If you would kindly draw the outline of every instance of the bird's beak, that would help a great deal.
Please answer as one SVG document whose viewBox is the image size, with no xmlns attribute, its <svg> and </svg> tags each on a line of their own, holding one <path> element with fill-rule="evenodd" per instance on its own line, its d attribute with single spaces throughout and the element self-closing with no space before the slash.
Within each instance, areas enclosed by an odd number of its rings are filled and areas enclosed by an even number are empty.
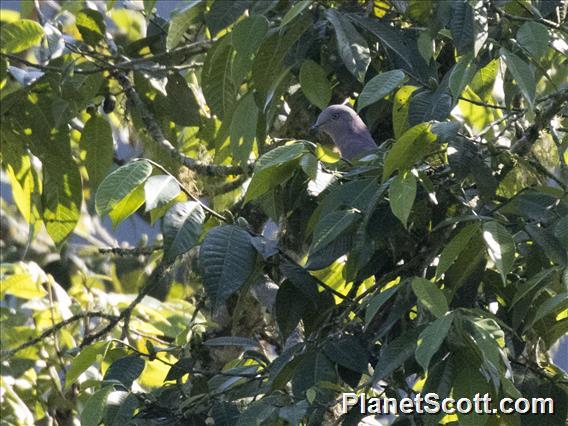
<svg viewBox="0 0 568 426">
<path fill-rule="evenodd" d="M 309 128 L 310 132 L 311 133 L 315 133 L 319 131 L 319 124 L 315 123 Z"/>
</svg>

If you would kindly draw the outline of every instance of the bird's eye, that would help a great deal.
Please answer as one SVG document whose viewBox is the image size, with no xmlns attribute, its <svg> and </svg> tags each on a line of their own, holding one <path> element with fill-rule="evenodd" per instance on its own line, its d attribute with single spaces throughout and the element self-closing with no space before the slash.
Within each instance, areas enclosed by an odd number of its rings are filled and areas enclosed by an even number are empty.
<svg viewBox="0 0 568 426">
<path fill-rule="evenodd" d="M 332 115 L 332 119 L 334 120 L 338 120 L 340 116 L 340 114 L 336 112 L 337 113 L 333 113 Z"/>
</svg>

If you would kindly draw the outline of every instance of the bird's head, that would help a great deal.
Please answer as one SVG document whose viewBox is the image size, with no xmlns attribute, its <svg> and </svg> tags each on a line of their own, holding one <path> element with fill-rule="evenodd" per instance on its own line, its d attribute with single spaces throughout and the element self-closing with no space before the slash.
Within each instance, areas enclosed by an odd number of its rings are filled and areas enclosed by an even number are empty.
<svg viewBox="0 0 568 426">
<path fill-rule="evenodd" d="M 359 118 L 354 110 L 347 106 L 338 104 L 329 106 L 322 111 L 314 124 L 311 128 L 312 130 L 323 131 L 332 137 L 338 135 L 347 129 L 349 129 L 353 126 L 353 122 Z"/>
</svg>

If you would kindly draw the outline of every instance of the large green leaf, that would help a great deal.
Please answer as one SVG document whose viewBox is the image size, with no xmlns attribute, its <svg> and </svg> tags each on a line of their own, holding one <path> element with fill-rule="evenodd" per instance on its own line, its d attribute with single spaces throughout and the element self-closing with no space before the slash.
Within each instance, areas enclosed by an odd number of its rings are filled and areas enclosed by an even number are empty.
<svg viewBox="0 0 568 426">
<path fill-rule="evenodd" d="M 371 60 L 369 48 L 365 40 L 358 32 L 348 19 L 335 9 L 327 9 L 325 13 L 326 17 L 333 26 L 335 31 L 338 49 L 339 54 L 348 70 L 358 81 L 363 82 L 365 77 L 366 72 Z"/>
<path fill-rule="evenodd" d="M 252 93 L 248 93 L 240 99 L 235 109 L 230 126 L 230 135 L 231 151 L 234 159 L 239 164 L 245 164 L 250 160 L 250 156 L 253 149 L 256 136 L 256 131 L 259 112 Z"/>
<path fill-rule="evenodd" d="M 202 231 L 202 226 L 205 219 L 205 214 L 200 204 L 194 201 L 187 201 L 189 202 L 178 203 L 173 206 L 166 214 L 163 221 L 162 229 L 164 240 L 164 259 L 167 261 L 172 261 L 178 256 L 186 252 L 197 244 Z"/>
<path fill-rule="evenodd" d="M 97 391 L 92 395 L 89 398 L 85 404 L 80 416 L 80 421 L 81 425 L 90 426 L 97 426 L 102 419 L 107 405 L 107 400 L 109 395 L 113 390 L 113 386 L 105 386 Z"/>
<path fill-rule="evenodd" d="M 488 253 L 491 259 L 495 264 L 496 268 L 500 273 L 504 283 L 506 282 L 507 274 L 511 271 L 515 256 L 515 246 L 513 238 L 506 228 L 505 228 L 497 222 L 492 221 L 484 223 L 483 228 L 483 237 L 485 241 Z"/>
<path fill-rule="evenodd" d="M 299 77 L 302 91 L 309 101 L 314 105 L 323 110 L 329 103 L 331 99 L 332 89 L 330 84 L 327 78 L 325 70 L 318 64 L 311 60 L 307 60 L 302 63 Z"/>
<path fill-rule="evenodd" d="M 21 19 L 14 22 L 2 24 L 0 32 L 0 44 L 2 52 L 11 53 L 17 53 L 39 44 L 44 34 L 44 30 L 37 22 L 26 19 Z"/>
<path fill-rule="evenodd" d="M 563 267 L 566 266 L 567 260 L 567 255 L 566 251 L 560 242 L 556 238 L 551 230 L 531 224 L 527 224 L 525 227 L 526 232 L 527 232 L 532 240 L 541 247 L 549 259 L 556 264 Z"/>
<path fill-rule="evenodd" d="M 396 67 L 404 69 L 408 75 L 412 76 L 416 80 L 424 84 L 431 78 L 436 78 L 434 69 L 423 58 L 418 48 L 416 40 L 411 31 L 406 31 L 393 28 L 388 22 L 381 20 L 366 17 L 362 17 L 358 14 L 350 14 L 349 19 L 356 25 L 361 27 L 374 36 L 385 46 L 389 49 L 389 53 L 393 53 L 394 62 Z"/>
<path fill-rule="evenodd" d="M 116 381 L 121 383 L 126 389 L 130 389 L 133 383 L 141 374 L 145 367 L 145 361 L 139 355 L 130 355 L 123 358 L 118 359 L 112 363 L 105 373 L 103 380 L 106 381 Z"/>
<path fill-rule="evenodd" d="M 443 292 L 432 282 L 423 278 L 415 277 L 411 283 L 412 288 L 418 299 L 420 304 L 427 308 L 432 314 L 439 318 L 445 315 L 448 310 L 448 302 Z"/>
<path fill-rule="evenodd" d="M 492 394 L 491 386 L 478 369 L 470 365 L 465 365 L 457 369 L 456 375 L 453 382 L 452 391 L 452 395 L 455 400 L 462 398 L 466 398 L 471 401 L 477 395 Z M 467 414 L 457 414 L 459 419 L 459 424 L 466 426 L 479 426 L 484 425 L 487 421 L 489 416 L 476 413 L 474 409 L 472 412 Z"/>
<path fill-rule="evenodd" d="M 526 324 L 524 327 L 524 331 L 528 330 L 536 323 L 548 315 L 554 314 L 562 311 L 568 308 L 568 292 L 564 292 L 548 299 L 537 308 L 536 311 L 530 320 Z"/>
<path fill-rule="evenodd" d="M 428 153 L 432 151 L 435 147 L 436 136 L 431 131 L 431 124 L 427 123 L 421 123 L 407 130 L 394 144 L 387 154 L 384 164 L 383 173 L 383 181 L 389 178 L 392 174 L 397 169 L 401 172 L 409 170 L 416 162 L 420 160 Z"/>
<path fill-rule="evenodd" d="M 75 23 L 84 41 L 91 45 L 95 45 L 105 37 L 106 26 L 105 25 L 104 18 L 97 10 L 91 9 L 83 9 L 77 13 Z"/>
<path fill-rule="evenodd" d="M 314 253 L 330 244 L 351 227 L 355 222 L 361 218 L 361 214 L 359 212 L 352 210 L 342 210 L 330 213 L 321 219 L 316 226 L 314 233 L 312 244 L 310 248 L 310 253 Z"/>
<path fill-rule="evenodd" d="M 523 283 L 518 285 L 518 288 L 509 306 L 509 310 L 515 305 L 523 298 L 528 294 L 537 288 L 546 285 L 550 282 L 549 277 L 554 270 L 555 269 L 546 269 L 539 272 Z"/>
<path fill-rule="evenodd" d="M 80 173 L 71 153 L 69 134 L 65 131 L 60 130 L 55 137 L 47 142 L 48 146 L 43 147 L 41 156 L 43 171 L 42 216 L 47 232 L 57 245 L 61 244 L 75 228 L 80 216 L 82 200 L 82 183 Z"/>
<path fill-rule="evenodd" d="M 108 215 L 111 220 L 113 228 L 115 228 L 126 219 L 139 210 L 145 201 L 144 185 L 140 184 L 117 203 L 113 206 Z"/>
<path fill-rule="evenodd" d="M 243 229 L 234 225 L 214 227 L 206 236 L 201 246 L 199 258 L 203 273 L 202 277 L 205 289 L 211 301 L 213 306 L 217 306 L 225 301 L 243 285 L 255 268 L 256 251 L 251 243 L 249 234 Z"/>
<path fill-rule="evenodd" d="M 284 182 L 292 174 L 296 162 L 305 152 L 305 147 L 303 143 L 296 143 L 278 147 L 266 153 L 256 162 L 253 177 L 248 187 L 245 197 L 245 202 L 255 199 L 259 197 L 268 191 Z"/>
<path fill-rule="evenodd" d="M 295 397 L 300 398 L 306 398 L 306 392 L 315 386 L 318 387 L 325 383 L 334 383 L 338 380 L 333 363 L 329 359 L 322 351 L 308 353 L 302 358 L 294 374 L 292 381 L 292 391 Z M 321 402 L 329 401 L 334 397 L 334 392 L 321 387 L 317 396 L 317 400 Z"/>
<path fill-rule="evenodd" d="M 396 285 L 376 294 L 369 302 L 367 308 L 365 312 L 365 325 L 367 326 L 371 323 L 375 316 L 379 311 L 382 306 L 401 288 L 401 285 Z"/>
<path fill-rule="evenodd" d="M 194 94 L 188 85 L 186 79 L 176 72 L 169 75 L 166 87 L 167 97 L 167 106 L 170 120 L 178 124 L 184 126 L 196 126 L 200 124 L 199 106 L 197 102 Z"/>
<path fill-rule="evenodd" d="M 281 26 L 285 26 L 286 25 L 299 15 L 307 8 L 312 4 L 312 0 L 299 0 L 288 10 L 282 19 Z"/>
<path fill-rule="evenodd" d="M 150 163 L 146 161 L 134 161 L 119 168 L 107 176 L 99 186 L 95 198 L 95 205 L 97 213 L 102 216 L 109 212 L 125 197 L 139 185 L 143 183 L 150 175 L 152 171 L 152 167 Z"/>
<path fill-rule="evenodd" d="M 255 52 L 261 44 L 268 30 L 269 24 L 266 18 L 260 15 L 254 15 L 242 20 L 236 25 L 231 33 L 231 41 L 233 46 L 238 53 L 246 56 Z"/>
<path fill-rule="evenodd" d="M 202 71 L 202 88 L 204 96 L 211 111 L 222 119 L 229 116 L 233 111 L 236 101 L 236 88 L 233 82 L 232 73 L 231 69 L 234 50 L 230 43 L 230 37 L 223 37 L 207 54 Z"/>
<path fill-rule="evenodd" d="M 275 308 L 276 320 L 280 331 L 283 337 L 286 338 L 292 333 L 302 318 L 306 309 L 311 306 L 310 300 L 306 298 L 296 286 L 289 281 L 285 281 L 279 288 L 276 297 Z"/>
<path fill-rule="evenodd" d="M 460 55 L 463 54 L 468 53 L 473 49 L 474 41 L 474 32 L 473 9 L 468 2 L 462 1 L 452 2 L 452 13 L 450 23 L 450 28 L 455 47 Z"/>
<path fill-rule="evenodd" d="M 417 188 L 417 184 L 415 176 L 410 171 L 402 174 L 397 175 L 392 181 L 389 188 L 389 202 L 391 210 L 395 216 L 399 219 L 406 229 L 408 218 L 415 200 Z"/>
<path fill-rule="evenodd" d="M 219 32 L 236 21 L 238 17 L 242 15 L 249 6 L 251 2 L 248 0 L 236 0 L 229 2 L 221 0 L 214 1 L 205 18 L 205 20 L 212 36 L 216 36 Z"/>
<path fill-rule="evenodd" d="M 98 356 L 104 356 L 111 342 L 103 341 L 101 342 L 97 342 L 82 349 L 80 353 L 73 359 L 66 373 L 65 380 L 65 387 L 67 388 L 75 382 L 81 374 L 85 371 L 96 361 Z"/>
<path fill-rule="evenodd" d="M 288 51 L 298 40 L 305 31 L 312 26 L 312 19 L 308 14 L 304 14 L 280 31 L 272 33 L 263 41 L 256 55 L 253 63 L 252 72 L 253 81 L 257 90 L 257 103 L 263 111 L 270 103 L 271 93 L 288 72 L 284 67 L 284 60 Z"/>
<path fill-rule="evenodd" d="M 94 115 L 86 122 L 82 131 L 80 143 L 83 150 L 85 150 L 85 165 L 89 179 L 91 194 L 94 195 L 100 183 L 104 178 L 112 166 L 114 151 L 112 132 L 110 124 L 102 117 L 98 115 Z"/>
<path fill-rule="evenodd" d="M 368 373 L 368 355 L 366 349 L 361 344 L 360 340 L 354 336 L 347 335 L 338 340 L 333 340 L 326 343 L 323 349 L 328 358 L 347 369 L 361 373 Z"/>
<path fill-rule="evenodd" d="M 149 177 L 144 184 L 145 204 L 145 211 L 147 212 L 158 207 L 163 206 L 175 198 L 181 191 L 176 179 L 169 175 L 158 175 Z"/>
<path fill-rule="evenodd" d="M 548 29 L 543 25 L 534 21 L 526 22 L 518 29 L 516 37 L 519 44 L 522 47 L 531 55 L 536 58 L 539 58 L 544 55 L 548 47 L 549 41 L 549 36 Z"/>
<path fill-rule="evenodd" d="M 427 372 L 431 359 L 438 350 L 446 338 L 451 327 L 453 319 L 453 314 L 449 314 L 440 317 L 431 323 L 420 333 L 415 353 L 415 357 L 418 363 Z"/>
<path fill-rule="evenodd" d="M 456 260 L 462 252 L 468 245 L 473 235 L 479 232 L 479 226 L 476 224 L 471 224 L 464 227 L 450 242 L 446 244 L 440 255 L 435 275 L 438 280 Z"/>
<path fill-rule="evenodd" d="M 366 83 L 357 101 L 357 110 L 358 112 L 367 106 L 372 104 L 380 100 L 395 90 L 405 79 L 405 73 L 401 70 L 391 70 L 377 75 Z"/>
<path fill-rule="evenodd" d="M 417 343 L 417 338 L 419 334 L 419 329 L 412 329 L 398 337 L 382 349 L 372 377 L 373 383 L 375 383 L 383 379 L 400 367 L 414 354 Z"/>
<path fill-rule="evenodd" d="M 450 72 L 449 83 L 450 92 L 454 98 L 458 98 L 473 78 L 477 70 L 477 66 L 473 60 L 472 55 L 464 55 L 459 60 L 452 68 Z"/>
<path fill-rule="evenodd" d="M 529 65 L 516 55 L 506 49 L 502 48 L 501 47 L 500 52 L 506 64 L 522 94 L 531 109 L 534 107 L 535 96 L 536 92 L 536 84 L 534 75 Z"/>
<path fill-rule="evenodd" d="M 175 14 L 170 21 L 166 43 L 166 48 L 169 50 L 177 46 L 183 39 L 184 34 L 203 12 L 204 2 L 200 0 L 192 0 Z"/>
</svg>

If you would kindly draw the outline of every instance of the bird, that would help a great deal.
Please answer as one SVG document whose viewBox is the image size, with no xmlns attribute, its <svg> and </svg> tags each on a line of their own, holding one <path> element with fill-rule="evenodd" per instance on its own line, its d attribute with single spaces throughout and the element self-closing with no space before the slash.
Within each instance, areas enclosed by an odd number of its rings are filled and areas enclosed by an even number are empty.
<svg viewBox="0 0 568 426">
<path fill-rule="evenodd" d="M 376 149 L 377 147 L 367 127 L 363 121 L 353 109 L 345 105 L 337 104 L 326 107 L 319 115 L 311 130 L 322 131 L 328 134 L 338 148 L 343 159 L 350 160 L 368 151 Z"/>
</svg>

